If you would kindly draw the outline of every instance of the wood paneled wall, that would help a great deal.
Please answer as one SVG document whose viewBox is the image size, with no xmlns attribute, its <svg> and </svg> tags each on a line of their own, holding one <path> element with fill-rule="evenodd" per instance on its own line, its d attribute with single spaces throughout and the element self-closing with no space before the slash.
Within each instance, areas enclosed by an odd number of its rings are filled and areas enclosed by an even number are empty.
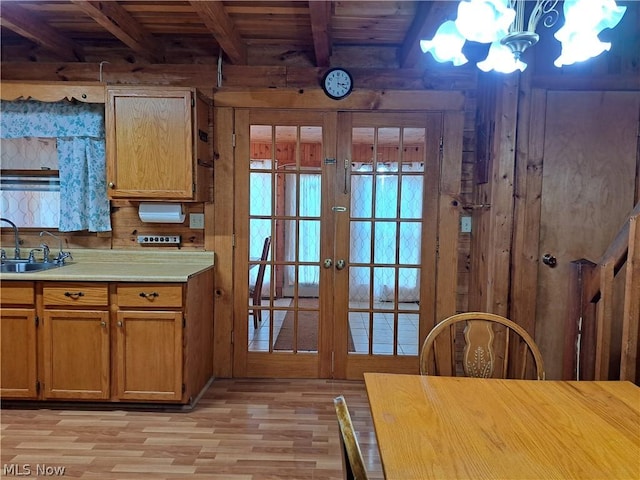
<svg viewBox="0 0 640 480">
<path fill-rule="evenodd" d="M 212 296 L 215 303 L 214 374 L 219 377 L 232 376 L 232 322 L 228 321 L 232 310 L 233 268 L 232 264 L 234 199 L 233 192 L 233 167 L 228 160 L 233 158 L 232 142 L 223 140 L 231 137 L 233 130 L 233 108 L 226 106 L 218 107 L 214 106 L 210 128 L 214 142 L 214 180 L 212 202 L 202 203 L 183 203 L 187 219 L 184 224 L 152 224 L 140 222 L 137 214 L 138 202 L 130 201 L 112 202 L 112 221 L 113 231 L 109 234 L 97 234 L 82 233 L 64 234 L 65 248 L 174 249 L 179 247 L 140 246 L 136 240 L 138 234 L 181 234 L 183 242 L 179 248 L 211 250 L 224 253 L 216 255 L 216 276 Z M 450 207 L 463 214 L 467 213 L 466 207 L 472 200 L 475 156 L 475 90 L 464 90 L 464 138 L 456 140 L 463 145 L 462 171 L 462 183 L 454 188 L 459 196 Z M 207 78 L 170 80 L 172 68 L 168 65 L 163 71 L 160 67 L 145 69 L 150 73 L 138 72 L 133 79 L 127 74 L 112 73 L 109 82 L 114 83 L 149 85 L 166 84 L 167 80 L 173 85 L 194 85 L 203 89 L 210 95 L 214 88 L 215 75 Z M 468 302 L 471 234 L 463 233 L 458 236 L 457 272 L 454 276 L 457 280 L 455 307 L 456 311 L 466 311 Z M 394 97 L 386 92 L 384 96 L 379 92 L 360 89 L 351 100 L 374 106 L 372 109 L 384 110 L 386 101 Z M 188 227 L 188 213 L 205 213 L 205 230 L 193 230 Z M 442 95 L 430 95 L 425 91 L 428 100 L 425 108 L 446 108 L 447 104 Z M 318 145 L 307 145 L 301 156 L 313 163 L 321 157 Z M 254 158 L 271 158 L 270 154 L 263 145 L 255 144 Z M 20 235 L 28 243 L 38 244 L 37 232 L 24 231 Z M 83 80 L 83 73 L 74 78 L 74 66 L 70 65 L 67 80 Z M 11 244 L 10 232 L 3 228 L 2 245 Z M 37 68 L 26 75 L 32 80 L 38 80 Z M 46 69 L 40 69 L 42 80 L 51 79 Z M 370 158 L 371 152 L 363 147 L 362 159 Z M 384 153 L 391 159 L 398 152 L 389 151 Z M 407 146 L 405 154 L 412 155 L 411 147 Z M 416 150 L 415 157 L 421 157 L 422 153 Z M 320 98 L 311 92 L 311 98 Z M 238 91 L 241 95 L 249 89 Z M 86 66 L 77 71 L 85 71 Z"/>
</svg>

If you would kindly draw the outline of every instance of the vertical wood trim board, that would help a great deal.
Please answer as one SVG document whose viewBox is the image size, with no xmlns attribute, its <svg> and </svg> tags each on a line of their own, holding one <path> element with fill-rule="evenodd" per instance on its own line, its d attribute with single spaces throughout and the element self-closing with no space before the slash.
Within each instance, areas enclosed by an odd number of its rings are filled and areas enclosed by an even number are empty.
<svg viewBox="0 0 640 480">
<path fill-rule="evenodd" d="M 210 222 L 213 226 L 213 238 L 205 243 L 206 249 L 215 251 L 214 302 L 214 329 L 213 368 L 215 377 L 231 377 L 233 373 L 232 367 L 233 349 L 231 338 L 233 327 L 233 242 L 234 220 L 234 151 L 231 140 L 234 126 L 233 108 L 214 108 L 214 125 L 218 157 L 215 161 L 214 180 L 214 203 L 206 208 L 205 213 L 207 217 L 205 223 Z"/>
</svg>

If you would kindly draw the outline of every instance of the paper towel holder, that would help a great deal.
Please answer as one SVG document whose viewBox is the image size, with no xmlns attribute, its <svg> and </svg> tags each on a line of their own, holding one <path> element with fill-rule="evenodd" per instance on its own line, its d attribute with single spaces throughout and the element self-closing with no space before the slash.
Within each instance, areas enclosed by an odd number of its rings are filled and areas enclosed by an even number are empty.
<svg viewBox="0 0 640 480">
<path fill-rule="evenodd" d="M 138 214 L 141 221 L 147 223 L 183 223 L 186 216 L 183 211 L 182 204 L 180 203 L 140 203 L 139 205 Z"/>
</svg>

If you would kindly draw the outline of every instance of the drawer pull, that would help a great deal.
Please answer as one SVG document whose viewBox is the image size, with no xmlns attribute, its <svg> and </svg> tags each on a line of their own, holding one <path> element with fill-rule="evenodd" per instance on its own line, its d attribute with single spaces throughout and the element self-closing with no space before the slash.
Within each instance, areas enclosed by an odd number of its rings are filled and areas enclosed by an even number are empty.
<svg viewBox="0 0 640 480">
<path fill-rule="evenodd" d="M 139 296 L 145 298 L 151 299 L 155 298 L 159 296 L 159 293 L 155 292 L 148 293 L 142 292 L 140 292 Z"/>
<path fill-rule="evenodd" d="M 80 291 L 81 292 L 72 292 L 66 291 L 64 294 L 64 296 L 75 299 L 79 298 L 84 296 L 84 293 Z"/>
</svg>

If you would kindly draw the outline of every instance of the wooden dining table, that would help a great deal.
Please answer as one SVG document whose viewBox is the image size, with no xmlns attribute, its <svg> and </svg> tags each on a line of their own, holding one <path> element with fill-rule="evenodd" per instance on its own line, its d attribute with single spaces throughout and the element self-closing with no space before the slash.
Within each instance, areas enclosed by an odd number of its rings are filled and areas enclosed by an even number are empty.
<svg viewBox="0 0 640 480">
<path fill-rule="evenodd" d="M 470 479 L 640 479 L 640 388 L 628 381 L 549 381 L 488 379 L 371 373 L 365 373 L 364 378 L 384 473 L 386 480 Z"/>
</svg>

